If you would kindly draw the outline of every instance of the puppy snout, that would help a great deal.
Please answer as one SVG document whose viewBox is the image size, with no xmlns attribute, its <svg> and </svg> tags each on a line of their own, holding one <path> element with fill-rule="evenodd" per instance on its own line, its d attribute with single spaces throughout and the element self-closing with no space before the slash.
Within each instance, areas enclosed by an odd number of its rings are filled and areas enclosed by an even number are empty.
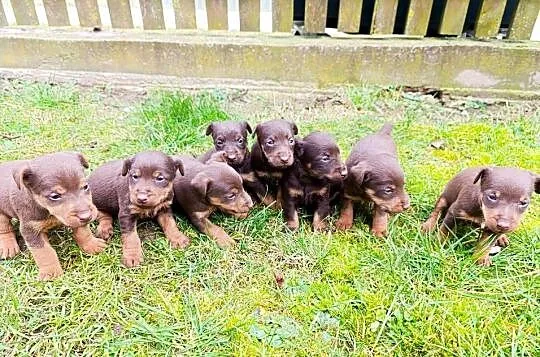
<svg viewBox="0 0 540 357">
<path fill-rule="evenodd" d="M 149 198 L 147 194 L 143 193 L 139 193 L 136 195 L 137 203 L 142 204 L 143 204 L 147 203 Z"/>
<path fill-rule="evenodd" d="M 78 212 L 76 215 L 78 219 L 79 219 L 81 223 L 87 223 L 91 221 L 92 219 L 92 212 L 89 210 L 84 210 L 86 211 Z"/>
<path fill-rule="evenodd" d="M 226 158 L 229 160 L 235 160 L 237 158 L 237 154 L 234 152 L 230 152 L 226 154 Z"/>
<path fill-rule="evenodd" d="M 501 232 L 505 232 L 509 230 L 511 225 L 509 221 L 502 219 L 498 219 L 496 225 L 497 229 Z"/>
<path fill-rule="evenodd" d="M 290 154 L 286 152 L 280 152 L 278 155 L 279 159 L 283 162 L 285 163 L 289 161 L 290 157 Z"/>
<path fill-rule="evenodd" d="M 410 200 L 408 196 L 406 195 L 402 200 L 402 206 L 404 210 L 409 209 L 410 207 Z"/>
<path fill-rule="evenodd" d="M 342 178 L 345 178 L 347 176 L 348 172 L 346 167 L 344 166 L 343 166 L 340 171 L 340 176 L 341 174 Z"/>
</svg>

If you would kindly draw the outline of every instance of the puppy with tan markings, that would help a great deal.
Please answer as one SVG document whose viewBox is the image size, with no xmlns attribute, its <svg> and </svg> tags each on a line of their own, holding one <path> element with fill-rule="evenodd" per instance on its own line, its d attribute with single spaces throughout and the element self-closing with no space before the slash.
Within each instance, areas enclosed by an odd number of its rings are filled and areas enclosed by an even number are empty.
<svg viewBox="0 0 540 357">
<path fill-rule="evenodd" d="M 96 218 L 97 210 L 92 201 L 92 197 L 83 170 L 89 166 L 86 160 L 80 153 L 53 153 L 30 160 L 8 162 L 0 165 L 0 255 L 2 259 L 14 257 L 20 251 L 11 222 L 12 217 L 18 219 L 20 224 L 20 231 L 38 267 L 40 280 L 53 279 L 63 274 L 57 254 L 49 243 L 47 233 L 50 229 L 62 225 L 72 228 L 75 241 L 83 251 L 89 254 L 100 253 L 106 246 L 105 241 L 94 237 L 87 224 Z"/>
<path fill-rule="evenodd" d="M 344 230 L 352 228 L 354 214 L 353 203 L 357 201 L 374 202 L 371 232 L 378 237 L 382 237 L 386 235 L 389 214 L 402 212 L 410 206 L 408 195 L 404 188 L 404 173 L 398 160 L 396 147 L 391 135 L 392 129 L 392 124 L 386 122 L 383 127 L 376 133 L 367 136 L 359 141 L 353 149 L 346 163 L 349 173 L 344 185 L 344 194 L 342 210 L 337 225 L 338 229 Z"/>
<path fill-rule="evenodd" d="M 188 217 L 193 225 L 200 231 L 214 239 L 220 247 L 225 248 L 233 245 L 234 241 L 222 228 L 212 223 L 208 218 L 214 211 L 218 210 L 239 218 L 245 218 L 253 204 L 249 195 L 244 191 L 241 177 L 233 168 L 226 164 L 226 152 L 216 152 L 206 163 L 202 163 L 194 158 L 186 155 L 180 156 L 186 170 L 186 175 L 175 179 L 174 184 L 175 199 L 177 203 Z"/>
<path fill-rule="evenodd" d="M 173 199 L 173 184 L 177 171 L 184 175 L 182 162 L 158 151 L 148 151 L 139 153 L 129 159 L 111 161 L 97 168 L 88 179 L 93 192 L 93 200 L 99 211 L 97 234 L 100 238 L 108 240 L 113 232 L 113 217 L 118 217 L 120 225 L 122 244 L 122 263 L 127 267 L 139 266 L 143 259 L 141 242 L 136 230 L 137 220 L 145 218 L 155 218 L 163 230 L 166 237 L 173 248 L 186 248 L 190 242 L 189 238 L 179 231 L 173 216 L 171 206 Z"/>
<path fill-rule="evenodd" d="M 295 135 L 299 133 L 296 124 L 283 120 L 272 120 L 256 126 L 254 135 L 256 135 L 257 140 L 252 146 L 250 166 L 252 170 L 242 174 L 245 187 L 258 199 L 266 205 L 272 204 L 277 200 L 278 192 L 279 182 L 285 170 L 292 166 L 294 162 Z"/>
<path fill-rule="evenodd" d="M 281 182 L 282 204 L 287 225 L 290 229 L 295 230 L 299 227 L 298 208 L 303 207 L 314 208 L 313 230 L 322 230 L 328 228 L 326 219 L 330 212 L 330 202 L 340 192 L 343 181 L 347 175 L 347 169 L 341 160 L 339 148 L 332 137 L 328 134 L 316 132 L 307 136 L 302 140 L 296 142 L 295 149 L 295 160 L 293 166 L 285 173 Z"/>
<path fill-rule="evenodd" d="M 432 232 L 437 226 L 438 218 L 442 211 L 446 211 L 439 233 L 441 241 L 445 241 L 449 233 L 456 225 L 456 220 L 463 220 L 472 222 L 481 226 L 483 231 L 476 245 L 477 262 L 479 265 L 488 266 L 492 263 L 488 251 L 494 246 L 506 247 L 509 243 L 507 233 L 513 232 L 517 228 L 524 213 L 528 208 L 533 191 L 540 194 L 540 177 L 527 171 L 515 168 L 499 167 L 478 167 L 465 169 L 454 177 L 446 186 L 443 192 L 437 201 L 433 211 L 422 227 L 423 232 Z M 489 240 L 491 235 L 496 235 L 496 239 L 490 244 Z"/>
<path fill-rule="evenodd" d="M 238 172 L 240 172 L 249 162 L 250 153 L 249 152 L 247 135 L 252 133 L 252 129 L 248 123 L 244 121 L 226 121 L 222 122 L 216 122 L 209 125 L 206 131 L 206 135 L 211 135 L 214 143 L 214 148 L 205 153 L 200 159 L 203 163 L 209 160 L 213 154 L 219 151 L 225 152 L 226 162 Z"/>
</svg>

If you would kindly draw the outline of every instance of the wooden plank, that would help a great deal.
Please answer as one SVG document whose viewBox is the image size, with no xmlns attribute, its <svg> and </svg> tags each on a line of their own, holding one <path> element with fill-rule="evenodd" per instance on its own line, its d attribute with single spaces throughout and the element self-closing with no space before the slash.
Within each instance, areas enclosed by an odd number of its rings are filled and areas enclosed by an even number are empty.
<svg viewBox="0 0 540 357">
<path fill-rule="evenodd" d="M 272 26 L 274 32 L 291 32 L 293 25 L 293 0 L 272 0 L 272 21 L 273 25 Z"/>
<path fill-rule="evenodd" d="M 371 31 L 372 34 L 392 34 L 393 32 L 397 10 L 398 0 L 376 0 L 374 9 L 372 26 Z"/>
<path fill-rule="evenodd" d="M 260 0 L 239 0 L 240 24 L 240 31 L 254 31 L 258 32 L 260 28 Z"/>
<path fill-rule="evenodd" d="M 228 13 L 227 0 L 206 0 L 206 4 L 208 24 L 208 30 L 228 30 Z"/>
<path fill-rule="evenodd" d="M 305 31 L 308 33 L 324 33 L 326 26 L 326 21 L 328 2 L 325 0 L 305 0 L 305 19 L 304 23 L 305 27 Z"/>
<path fill-rule="evenodd" d="M 502 19 L 506 4 L 506 1 L 498 0 L 483 0 L 475 31 L 475 36 L 481 38 L 496 37 L 499 31 Z"/>
<path fill-rule="evenodd" d="M 540 0 L 520 0 L 509 32 L 509 38 L 515 40 L 529 40 L 531 37 L 533 31 L 534 25 L 539 14 L 540 8 Z"/>
<path fill-rule="evenodd" d="M 0 0 L 0 27 L 6 26 L 8 25 L 6 16 L 5 15 L 2 3 Z"/>
<path fill-rule="evenodd" d="M 469 0 L 447 0 L 439 30 L 439 34 L 446 35 L 461 35 L 463 30 L 465 20 L 469 4 Z"/>
<path fill-rule="evenodd" d="M 113 28 L 133 28 L 133 23 L 129 1 L 130 0 L 108 0 L 108 4 L 111 22 Z"/>
<path fill-rule="evenodd" d="M 346 32 L 355 33 L 359 32 L 362 7 L 363 0 L 341 0 L 340 4 L 338 20 L 338 30 L 342 32 Z"/>
<path fill-rule="evenodd" d="M 195 0 L 173 0 L 173 6 L 175 15 L 176 27 L 178 29 L 196 29 L 195 4 Z"/>
<path fill-rule="evenodd" d="M 101 22 L 98 7 L 97 0 L 76 0 L 75 2 L 78 14 L 80 25 L 82 27 L 101 27 Z"/>
<path fill-rule="evenodd" d="M 139 0 L 143 21 L 143 28 L 147 30 L 156 30 L 165 29 L 162 1 L 160 0 Z"/>
<path fill-rule="evenodd" d="M 53 27 L 60 26 L 69 26 L 70 24 L 65 0 L 43 0 L 43 4 L 45 9 L 48 25 Z"/>
<path fill-rule="evenodd" d="M 426 35 L 430 17 L 433 5 L 433 0 L 411 0 L 407 16 L 407 20 L 406 24 L 405 33 L 407 35 L 411 35 L 424 36 Z"/>
<path fill-rule="evenodd" d="M 12 6 L 14 14 L 16 19 L 17 25 L 39 25 L 39 24 L 33 0 L 17 0 L 15 1 L 11 1 Z"/>
</svg>

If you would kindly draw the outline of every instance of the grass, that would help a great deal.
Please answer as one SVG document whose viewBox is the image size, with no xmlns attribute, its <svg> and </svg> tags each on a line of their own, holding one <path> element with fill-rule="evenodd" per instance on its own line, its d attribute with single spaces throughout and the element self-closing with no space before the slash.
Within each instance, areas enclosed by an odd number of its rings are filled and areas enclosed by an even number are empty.
<svg viewBox="0 0 540 357">
<path fill-rule="evenodd" d="M 207 124 L 215 119 L 236 118 L 257 122 L 283 115 L 296 121 L 303 136 L 314 129 L 328 131 L 336 137 L 345 157 L 356 140 L 380 127 L 386 119 L 395 122 L 395 134 L 414 209 L 391 219 L 389 236 L 381 240 L 371 236 L 362 217 L 356 219 L 354 229 L 346 233 L 311 233 L 307 219 L 296 235 L 285 231 L 280 212 L 257 207 L 248 219 L 240 221 L 219 214 L 215 219 L 239 241 L 237 247 L 226 252 L 195 231 L 182 216 L 177 218 L 180 226 L 194 241 L 186 251 L 172 251 L 154 224 L 140 223 L 139 232 L 144 239 L 145 264 L 131 271 L 121 266 L 118 232 L 105 252 L 92 258 L 81 253 L 66 230 L 53 231 L 51 239 L 66 272 L 63 278 L 47 283 L 35 281 L 37 270 L 28 252 L 0 264 L 0 350 L 3 355 L 307 355 L 513 355 L 536 356 L 540 353 L 540 230 L 540 200 L 536 195 L 521 226 L 511 237 L 511 245 L 495 258 L 491 268 L 478 268 L 470 257 L 478 231 L 463 228 L 449 246 L 441 247 L 433 237 L 419 233 L 418 226 L 426 218 L 445 182 L 463 167 L 482 164 L 515 165 L 540 173 L 540 104 L 532 102 L 491 104 L 472 100 L 456 100 L 441 104 L 400 92 L 396 89 L 360 87 L 347 90 L 340 96 L 342 104 L 311 107 L 275 104 L 275 98 L 249 98 L 247 103 L 237 103 L 220 93 L 206 93 L 193 96 L 180 93 L 158 93 L 140 103 L 118 103 L 101 92 L 81 92 L 77 88 L 20 83 L 5 85 L 0 93 L 0 161 L 19 159 L 57 150 L 81 150 L 94 168 L 109 159 L 128 156 L 142 149 L 155 148 L 171 153 L 184 152 L 200 153 L 210 146 L 210 139 L 203 135 Z M 444 150 L 429 147 L 433 140 L 443 140 Z M 276 283 L 275 274 L 284 276 L 283 286 Z"/>
</svg>

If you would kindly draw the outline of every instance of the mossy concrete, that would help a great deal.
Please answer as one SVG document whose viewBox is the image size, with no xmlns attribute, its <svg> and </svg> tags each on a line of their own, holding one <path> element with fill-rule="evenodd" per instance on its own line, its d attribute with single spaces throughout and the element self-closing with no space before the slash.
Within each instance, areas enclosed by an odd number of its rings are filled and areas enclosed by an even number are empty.
<svg viewBox="0 0 540 357">
<path fill-rule="evenodd" d="M 385 40 L 310 38 L 264 35 L 202 35 L 194 33 L 113 32 L 91 33 L 84 32 L 23 30 L 0 31 L 0 67 L 48 70 L 151 74 L 191 78 L 239 79 L 284 82 L 301 82 L 323 88 L 335 85 L 365 83 L 370 84 L 420 86 L 501 92 L 508 91 L 540 92 L 540 46 L 532 42 L 519 43 L 487 42 L 464 40 L 405 40 L 389 39 Z"/>
</svg>

